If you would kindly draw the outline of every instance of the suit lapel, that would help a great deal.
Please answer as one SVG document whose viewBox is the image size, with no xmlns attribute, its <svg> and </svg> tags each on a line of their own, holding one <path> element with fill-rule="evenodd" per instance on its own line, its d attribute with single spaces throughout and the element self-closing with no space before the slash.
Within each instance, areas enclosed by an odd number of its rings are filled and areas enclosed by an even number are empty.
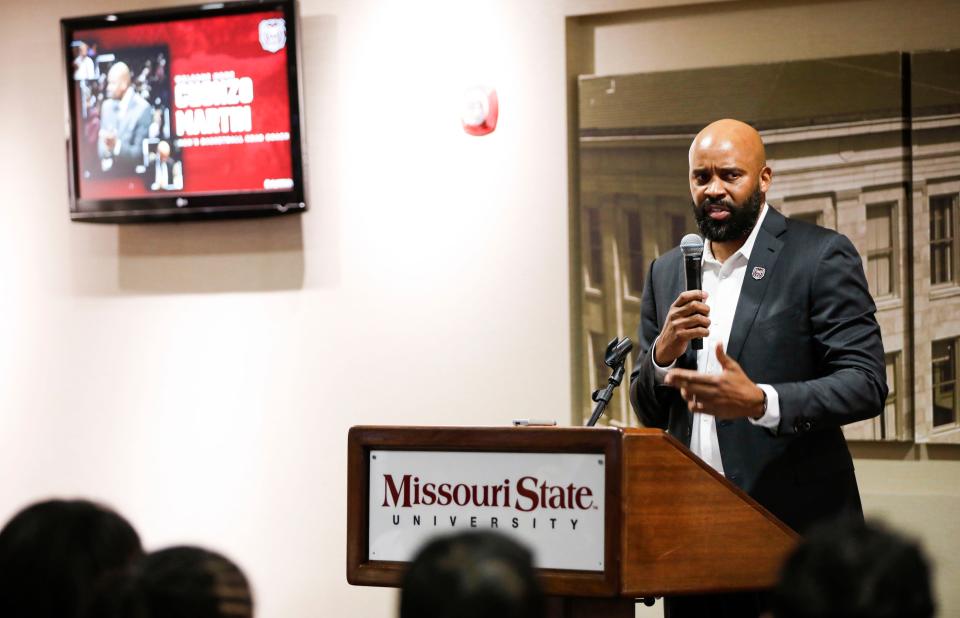
<svg viewBox="0 0 960 618">
<path fill-rule="evenodd" d="M 785 217 L 768 205 L 768 211 L 757 237 L 747 266 L 726 350 L 727 355 L 737 361 L 747 336 L 754 322 L 760 305 L 768 287 L 775 276 L 774 269 L 784 243 L 782 237 L 786 230 L 786 222 Z M 755 272 L 761 273 L 760 278 L 754 277 Z"/>
</svg>

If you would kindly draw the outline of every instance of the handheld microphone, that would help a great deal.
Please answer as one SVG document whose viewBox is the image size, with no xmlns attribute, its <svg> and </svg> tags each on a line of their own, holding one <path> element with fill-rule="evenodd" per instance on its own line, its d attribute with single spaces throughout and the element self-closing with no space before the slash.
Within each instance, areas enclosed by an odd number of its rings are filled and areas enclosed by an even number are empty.
<svg viewBox="0 0 960 618">
<path fill-rule="evenodd" d="M 683 255 L 686 290 L 698 290 L 702 289 L 702 258 L 704 246 L 704 240 L 695 234 L 687 234 L 681 239 L 680 248 Z M 703 348 L 703 343 L 702 338 L 696 338 L 691 341 L 692 350 L 700 350 Z"/>
</svg>

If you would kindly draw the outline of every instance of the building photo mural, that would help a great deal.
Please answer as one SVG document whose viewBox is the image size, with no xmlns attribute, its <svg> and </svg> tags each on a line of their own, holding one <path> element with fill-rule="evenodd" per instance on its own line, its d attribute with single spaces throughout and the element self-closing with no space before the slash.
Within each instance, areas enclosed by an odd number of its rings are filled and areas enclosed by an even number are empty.
<svg viewBox="0 0 960 618">
<path fill-rule="evenodd" d="M 575 204 L 580 262 L 579 287 L 581 364 L 579 379 L 584 420 L 591 414 L 590 391 L 605 386 L 611 370 L 604 363 L 605 346 L 613 337 L 637 338 L 643 282 L 652 261 L 679 244 L 684 234 L 697 233 L 688 184 L 688 148 L 699 129 L 724 116 L 744 120 L 760 131 L 774 178 L 766 202 L 788 218 L 804 220 L 846 234 L 859 252 L 882 332 L 889 394 L 880 416 L 843 427 L 848 440 L 960 443 L 960 399 L 957 392 L 960 355 L 960 249 L 957 245 L 960 197 L 960 52 L 930 51 L 608 76 L 580 76 L 578 87 L 578 198 Z M 607 421 L 612 425 L 637 426 L 625 387 L 609 405 Z"/>
</svg>

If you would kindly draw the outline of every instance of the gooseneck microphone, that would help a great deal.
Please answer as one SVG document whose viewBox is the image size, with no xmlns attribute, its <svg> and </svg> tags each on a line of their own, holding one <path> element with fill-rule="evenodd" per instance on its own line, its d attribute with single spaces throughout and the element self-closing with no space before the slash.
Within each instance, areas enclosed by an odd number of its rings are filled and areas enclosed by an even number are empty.
<svg viewBox="0 0 960 618">
<path fill-rule="evenodd" d="M 704 242 L 702 238 L 695 234 L 687 234 L 681 239 L 680 247 L 683 257 L 686 286 L 686 290 L 698 290 L 702 289 L 702 259 L 704 246 Z M 696 338 L 691 341 L 692 350 L 700 350 L 703 348 L 703 343 L 702 338 Z"/>
</svg>

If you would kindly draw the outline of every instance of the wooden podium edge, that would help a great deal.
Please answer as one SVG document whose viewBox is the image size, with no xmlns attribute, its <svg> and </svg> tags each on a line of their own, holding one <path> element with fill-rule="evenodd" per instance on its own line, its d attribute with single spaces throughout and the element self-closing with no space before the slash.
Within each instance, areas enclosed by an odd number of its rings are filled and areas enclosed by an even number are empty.
<svg viewBox="0 0 960 618">
<path fill-rule="evenodd" d="M 715 470 L 674 437 L 666 432 L 662 432 L 662 437 L 690 460 L 736 495 L 779 528 L 788 536 L 795 540 L 800 540 L 800 535 L 761 505 L 746 492 Z"/>
<path fill-rule="evenodd" d="M 727 492 L 751 510 L 780 534 L 780 539 L 787 546 L 791 547 L 799 541 L 800 535 L 776 517 L 744 491 L 708 465 L 674 437 L 660 430 L 628 428 L 624 430 L 624 468 L 623 476 L 625 485 L 629 477 L 627 445 L 631 438 L 654 438 L 667 445 L 680 456 L 691 462 L 717 485 L 717 492 Z M 758 590 L 766 588 L 775 581 L 775 572 L 768 574 L 768 580 L 758 580 L 746 585 L 735 585 L 725 584 L 713 586 L 700 584 L 689 586 L 642 586 L 630 585 L 630 566 L 621 571 L 620 593 L 628 597 L 654 597 L 684 594 L 701 594 Z M 624 511 L 620 520 L 624 522 L 621 551 L 624 562 L 632 562 L 636 555 L 628 545 L 627 527 L 630 517 L 628 512 L 630 508 L 629 500 L 626 496 L 622 504 Z M 722 569 L 723 565 L 718 563 L 717 568 Z"/>
</svg>

